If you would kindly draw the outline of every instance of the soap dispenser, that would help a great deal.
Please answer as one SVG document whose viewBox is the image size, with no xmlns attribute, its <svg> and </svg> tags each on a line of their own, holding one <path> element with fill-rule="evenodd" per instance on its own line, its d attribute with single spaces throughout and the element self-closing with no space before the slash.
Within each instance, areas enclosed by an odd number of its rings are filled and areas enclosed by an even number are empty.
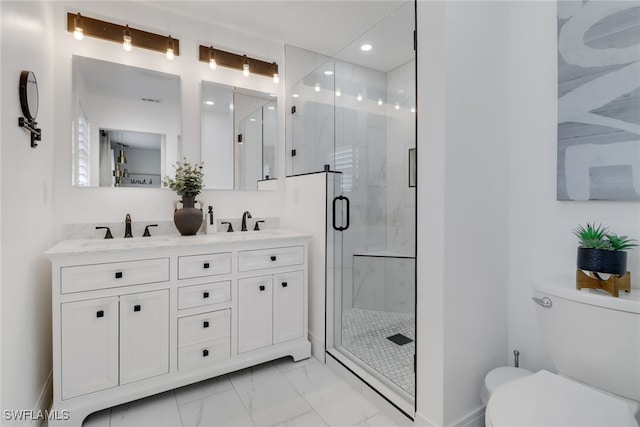
<svg viewBox="0 0 640 427">
<path fill-rule="evenodd" d="M 211 234 L 216 232 L 215 220 L 214 219 L 213 206 L 209 205 L 211 206 L 208 206 L 208 211 L 205 215 L 205 222 L 204 220 L 205 226 L 205 234 Z"/>
</svg>

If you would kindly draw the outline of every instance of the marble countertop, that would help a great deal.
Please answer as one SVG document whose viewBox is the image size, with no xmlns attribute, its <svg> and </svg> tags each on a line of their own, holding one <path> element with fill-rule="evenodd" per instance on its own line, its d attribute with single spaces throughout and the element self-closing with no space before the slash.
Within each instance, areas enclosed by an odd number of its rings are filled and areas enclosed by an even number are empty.
<svg viewBox="0 0 640 427">
<path fill-rule="evenodd" d="M 240 232 L 219 232 L 211 234 L 200 234 L 192 236 L 170 235 L 162 235 L 147 237 L 117 238 L 109 239 L 68 239 L 62 241 L 46 251 L 44 255 L 50 258 L 65 255 L 75 255 L 104 252 L 120 252 L 124 250 L 155 249 L 175 247 L 195 247 L 203 245 L 258 241 L 275 241 L 296 238 L 311 238 L 310 234 L 281 229 L 269 229 L 267 230 Z"/>
</svg>

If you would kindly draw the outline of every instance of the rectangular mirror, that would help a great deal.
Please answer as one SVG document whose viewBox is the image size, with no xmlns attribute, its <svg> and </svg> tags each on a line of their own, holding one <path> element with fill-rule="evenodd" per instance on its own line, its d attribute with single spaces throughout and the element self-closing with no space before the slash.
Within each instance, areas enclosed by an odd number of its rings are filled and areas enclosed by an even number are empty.
<svg viewBox="0 0 640 427">
<path fill-rule="evenodd" d="M 202 81 L 201 86 L 202 99 L 201 110 L 201 159 L 205 165 L 205 187 L 211 189 L 260 190 L 277 190 L 276 156 L 278 135 L 277 110 L 277 99 L 275 95 L 210 82 Z"/>
<path fill-rule="evenodd" d="M 181 93 L 179 76 L 85 57 L 72 56 L 72 111 L 73 123 L 72 146 L 72 183 L 77 186 L 98 187 L 160 187 L 160 177 L 172 172 L 171 166 L 181 157 Z"/>
</svg>

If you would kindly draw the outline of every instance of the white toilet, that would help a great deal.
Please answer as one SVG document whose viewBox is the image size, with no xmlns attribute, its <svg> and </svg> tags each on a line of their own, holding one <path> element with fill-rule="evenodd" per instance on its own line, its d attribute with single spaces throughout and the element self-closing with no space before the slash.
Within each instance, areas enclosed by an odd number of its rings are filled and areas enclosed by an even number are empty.
<svg viewBox="0 0 640 427">
<path fill-rule="evenodd" d="M 487 374 L 481 396 L 486 405 L 485 422 L 487 426 L 638 426 L 640 411 L 640 291 L 633 289 L 631 293 L 621 292 L 618 299 L 594 290 L 576 290 L 574 280 L 569 279 L 556 282 L 536 284 L 533 292 L 537 315 L 558 375 L 542 370 L 534 374 L 523 369 L 506 367 L 496 368 Z"/>
</svg>

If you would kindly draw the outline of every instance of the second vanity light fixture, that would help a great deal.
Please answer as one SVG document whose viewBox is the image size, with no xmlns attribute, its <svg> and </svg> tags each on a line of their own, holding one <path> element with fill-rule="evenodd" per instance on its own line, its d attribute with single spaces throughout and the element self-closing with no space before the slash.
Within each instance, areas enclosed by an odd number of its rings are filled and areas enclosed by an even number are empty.
<svg viewBox="0 0 640 427">
<path fill-rule="evenodd" d="M 278 66 L 276 62 L 271 63 L 252 58 L 245 55 L 241 55 L 213 48 L 212 46 L 207 46 L 199 45 L 199 61 L 209 63 L 210 68 L 215 69 L 220 66 L 236 69 L 241 71 L 246 78 L 252 73 L 270 77 L 272 78 L 274 83 L 279 83 Z"/>
<path fill-rule="evenodd" d="M 148 32 L 130 27 L 112 23 L 84 16 L 79 13 L 73 14 L 67 12 L 67 31 L 73 33 L 75 40 L 82 40 L 86 36 L 98 38 L 122 44 L 124 50 L 128 52 L 134 47 L 143 48 L 163 53 L 170 60 L 179 55 L 179 40 L 174 38 L 170 35 L 166 36 Z"/>
</svg>

